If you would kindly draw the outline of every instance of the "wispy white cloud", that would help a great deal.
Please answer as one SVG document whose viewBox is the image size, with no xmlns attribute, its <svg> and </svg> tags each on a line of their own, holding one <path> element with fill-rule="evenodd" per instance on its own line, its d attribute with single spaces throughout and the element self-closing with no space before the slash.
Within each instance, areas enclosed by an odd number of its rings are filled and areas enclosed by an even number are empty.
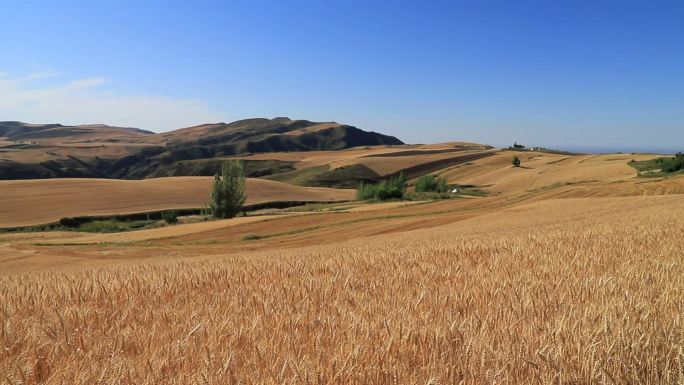
<svg viewBox="0 0 684 385">
<path fill-rule="evenodd" d="M 222 115 L 211 110 L 208 105 L 201 101 L 193 99 L 179 99 L 153 95 L 125 95 L 116 93 L 106 78 L 99 77 L 60 81 L 59 73 L 49 70 L 16 77 L 0 71 L 0 120 L 16 120 L 34 123 L 48 123 L 77 124 L 104 123 L 112 125 L 135 127 L 157 131 L 164 131 L 209 122 L 215 122 L 224 120 Z M 50 84 L 46 84 L 46 80 L 51 80 Z"/>
</svg>

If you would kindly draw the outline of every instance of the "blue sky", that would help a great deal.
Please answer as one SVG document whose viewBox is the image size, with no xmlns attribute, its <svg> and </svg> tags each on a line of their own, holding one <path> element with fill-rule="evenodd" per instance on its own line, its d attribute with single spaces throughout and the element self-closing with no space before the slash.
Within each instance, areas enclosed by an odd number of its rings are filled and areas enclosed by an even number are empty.
<svg viewBox="0 0 684 385">
<path fill-rule="evenodd" d="M 466 140 L 493 144 L 524 143 L 570 148 L 684 149 L 684 2 L 632 1 L 326 1 L 87 1 L 0 1 L 0 46 L 4 57 L 0 64 L 0 120 L 20 120 L 32 122 L 105 123 L 163 131 L 200 123 L 275 116 L 348 123 L 366 129 L 391 134 L 412 143 Z"/>
</svg>

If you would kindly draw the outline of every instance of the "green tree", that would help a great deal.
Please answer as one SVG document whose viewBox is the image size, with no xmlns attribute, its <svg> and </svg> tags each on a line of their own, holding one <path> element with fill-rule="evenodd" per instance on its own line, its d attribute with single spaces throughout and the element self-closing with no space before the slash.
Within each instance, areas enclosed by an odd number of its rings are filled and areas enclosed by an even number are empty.
<svg viewBox="0 0 684 385">
<path fill-rule="evenodd" d="M 208 206 L 214 217 L 221 218 L 233 218 L 240 212 L 246 199 L 245 186 L 246 181 L 244 167 L 244 162 L 237 160 L 228 160 L 222 164 L 220 174 L 215 174 L 211 197 Z"/>
<path fill-rule="evenodd" d="M 512 165 L 515 167 L 520 167 L 521 163 L 521 161 L 518 157 L 514 157 L 512 160 Z"/>
</svg>

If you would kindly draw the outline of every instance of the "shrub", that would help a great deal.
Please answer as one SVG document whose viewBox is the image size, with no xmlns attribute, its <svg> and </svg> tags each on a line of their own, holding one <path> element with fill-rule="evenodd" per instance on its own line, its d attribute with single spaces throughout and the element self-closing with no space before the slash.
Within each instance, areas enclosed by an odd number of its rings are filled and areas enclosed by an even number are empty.
<svg viewBox="0 0 684 385">
<path fill-rule="evenodd" d="M 173 224 L 178 222 L 178 216 L 177 211 L 173 210 L 174 211 L 166 211 L 162 213 L 162 219 L 169 224 Z"/>
<path fill-rule="evenodd" d="M 640 161 L 633 160 L 628 164 L 636 169 L 639 174 L 646 173 L 656 175 L 658 172 L 663 173 L 675 173 L 684 170 L 684 153 L 679 152 L 671 157 L 662 157 L 650 160 Z"/>
<path fill-rule="evenodd" d="M 111 220 L 95 220 L 97 221 L 88 222 L 83 224 L 79 226 L 78 231 L 100 233 L 109 233 L 126 231 L 130 229 L 127 225 L 119 221 Z"/>
<path fill-rule="evenodd" d="M 667 172 L 675 172 L 679 171 L 684 170 L 684 153 L 678 152 L 675 156 L 670 162 L 671 163 L 667 166 L 670 171 Z"/>
<path fill-rule="evenodd" d="M 655 163 L 660 167 L 662 172 L 669 173 L 677 172 L 683 170 L 684 170 L 684 153 L 678 152 L 674 157 L 662 158 L 656 158 Z"/>
<path fill-rule="evenodd" d="M 66 217 L 60 219 L 60 225 L 64 227 L 71 228 L 76 228 L 78 227 L 83 223 L 74 218 L 70 218 Z"/>
<path fill-rule="evenodd" d="M 448 191 L 448 185 L 444 177 L 437 177 L 433 175 L 424 175 L 417 180 L 415 187 L 416 192 L 434 192 L 443 193 Z"/>
<path fill-rule="evenodd" d="M 438 179 L 437 177 L 437 188 L 436 192 L 440 193 L 444 193 L 448 192 L 449 188 L 449 186 L 446 180 L 447 179 L 443 177 L 439 177 Z"/>
<path fill-rule="evenodd" d="M 399 176 L 373 184 L 369 184 L 361 183 L 357 191 L 357 200 L 370 200 L 374 199 L 379 200 L 403 199 L 406 190 L 407 180 L 402 172 Z"/>
</svg>

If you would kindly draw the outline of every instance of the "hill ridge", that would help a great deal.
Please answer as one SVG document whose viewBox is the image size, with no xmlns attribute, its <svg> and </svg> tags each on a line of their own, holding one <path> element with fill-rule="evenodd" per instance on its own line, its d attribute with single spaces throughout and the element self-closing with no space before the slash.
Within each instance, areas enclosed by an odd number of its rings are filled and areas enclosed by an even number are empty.
<svg viewBox="0 0 684 385">
<path fill-rule="evenodd" d="M 0 179 L 19 179 L 69 177 L 104 177 L 122 179 L 141 179 L 157 175 L 163 175 L 178 162 L 218 158 L 259 153 L 328 150 L 339 150 L 357 146 L 400 145 L 405 143 L 395 137 L 361 129 L 353 126 L 334 122 L 317 122 L 286 117 L 241 119 L 233 122 L 206 123 L 161 133 L 155 133 L 135 128 L 117 127 L 104 124 L 87 124 L 70 126 L 59 124 L 32 124 L 15 121 L 0 121 Z"/>
</svg>

